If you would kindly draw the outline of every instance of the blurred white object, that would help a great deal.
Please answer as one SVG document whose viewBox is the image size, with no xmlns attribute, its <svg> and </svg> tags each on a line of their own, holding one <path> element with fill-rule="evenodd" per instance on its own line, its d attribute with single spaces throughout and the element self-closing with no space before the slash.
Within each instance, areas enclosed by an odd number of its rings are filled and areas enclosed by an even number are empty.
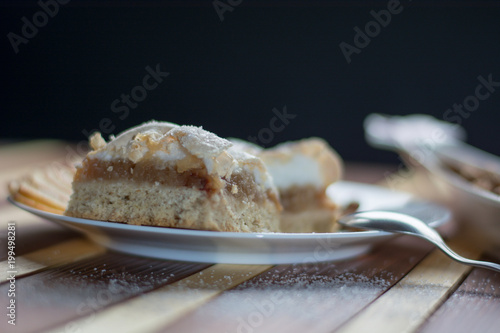
<svg viewBox="0 0 500 333">
<path fill-rule="evenodd" d="M 431 181 L 426 185 L 431 185 L 451 208 L 462 221 L 474 224 L 474 228 L 494 247 L 500 247 L 500 196 L 485 189 L 478 187 L 451 170 L 446 165 L 473 167 L 480 170 L 485 170 L 500 175 L 500 161 L 499 157 L 473 147 L 463 142 L 466 136 L 464 130 L 460 126 L 441 121 L 427 115 L 391 116 L 376 114 L 371 114 L 366 118 L 364 123 L 366 139 L 373 147 L 397 151 L 403 158 L 408 167 L 417 170 L 425 170 Z"/>
<path fill-rule="evenodd" d="M 374 146 L 387 149 L 410 149 L 420 145 L 427 145 L 431 144 L 434 146 L 448 144 L 452 144 L 458 141 L 465 141 L 466 134 L 462 127 L 438 120 L 428 115 L 418 114 L 406 116 L 390 116 L 379 114 L 370 114 L 365 120 L 364 124 L 367 141 Z"/>
</svg>

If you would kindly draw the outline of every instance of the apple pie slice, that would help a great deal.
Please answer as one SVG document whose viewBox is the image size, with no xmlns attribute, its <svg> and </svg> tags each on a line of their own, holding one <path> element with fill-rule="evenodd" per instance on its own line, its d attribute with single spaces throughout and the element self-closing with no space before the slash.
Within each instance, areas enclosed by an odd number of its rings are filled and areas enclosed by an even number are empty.
<svg viewBox="0 0 500 333">
<path fill-rule="evenodd" d="M 279 232 L 280 213 L 282 209 L 277 192 L 262 160 L 248 153 L 231 148 L 231 142 L 199 127 L 178 125 L 166 122 L 153 121 L 133 128 L 106 142 L 98 132 L 89 139 L 92 150 L 77 168 L 72 186 L 73 191 L 65 214 L 69 216 L 142 225 L 222 231 L 249 232 Z"/>
</svg>

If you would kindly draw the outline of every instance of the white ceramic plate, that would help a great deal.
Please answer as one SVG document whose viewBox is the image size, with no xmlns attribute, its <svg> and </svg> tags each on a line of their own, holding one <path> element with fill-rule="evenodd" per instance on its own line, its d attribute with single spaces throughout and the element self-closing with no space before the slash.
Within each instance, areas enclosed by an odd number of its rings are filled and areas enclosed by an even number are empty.
<svg viewBox="0 0 500 333">
<path fill-rule="evenodd" d="M 370 250 L 373 244 L 387 240 L 395 235 L 378 231 L 343 232 L 333 233 L 241 233 L 194 230 L 132 225 L 75 218 L 44 212 L 16 202 L 9 198 L 12 203 L 29 212 L 41 217 L 82 232 L 94 241 L 116 251 L 142 256 L 165 259 L 196 262 L 244 264 L 273 264 L 319 262 L 345 259 L 357 256 Z M 334 201 L 342 205 L 355 201 L 360 203 L 360 210 L 383 209 L 409 213 L 426 221 L 433 227 L 438 227 L 449 220 L 450 215 L 447 210 L 434 204 L 415 200 L 408 194 L 371 185 L 349 182 L 338 182 L 328 188 L 328 193 Z"/>
</svg>

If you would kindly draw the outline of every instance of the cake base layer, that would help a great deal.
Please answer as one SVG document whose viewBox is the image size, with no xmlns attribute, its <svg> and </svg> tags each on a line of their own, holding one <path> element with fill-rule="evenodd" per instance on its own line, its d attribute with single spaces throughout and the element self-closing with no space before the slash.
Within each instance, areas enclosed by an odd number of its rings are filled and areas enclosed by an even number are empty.
<svg viewBox="0 0 500 333">
<path fill-rule="evenodd" d="M 73 193 L 65 215 L 70 216 L 105 221 L 109 221 L 140 225 L 220 231 L 245 232 L 279 232 L 280 211 L 273 200 L 253 201 L 251 197 L 246 200 L 241 200 L 226 190 L 211 194 L 199 189 L 179 186 L 168 186 L 157 183 L 138 183 L 130 181 L 104 181 L 93 180 L 73 183 Z"/>
</svg>

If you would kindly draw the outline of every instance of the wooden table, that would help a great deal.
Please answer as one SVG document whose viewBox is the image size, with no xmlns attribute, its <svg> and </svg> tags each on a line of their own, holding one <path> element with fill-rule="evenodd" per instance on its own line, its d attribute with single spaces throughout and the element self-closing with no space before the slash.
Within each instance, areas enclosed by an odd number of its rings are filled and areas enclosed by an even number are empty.
<svg viewBox="0 0 500 333">
<path fill-rule="evenodd" d="M 67 156 L 66 144 L 52 141 L 36 141 L 24 143 L 0 145 L 0 206 L 1 222 L 0 303 L 3 313 L 0 320 L 0 332 L 256 332 L 500 332 L 500 274 L 482 269 L 472 269 L 453 262 L 424 242 L 410 237 L 400 237 L 378 246 L 371 253 L 347 261 L 293 265 L 250 265 L 202 264 L 141 258 L 109 251 L 85 239 L 81 235 L 29 214 L 6 202 L 6 182 L 38 166 Z M 470 257 L 500 261 L 497 256 L 486 255 L 461 232 L 447 240 L 455 250 Z M 348 165 L 348 178 L 367 181 L 379 180 L 389 169 L 366 165 Z M 15 279 L 10 280 L 6 253 L 8 224 L 15 225 Z M 8 323 L 9 301 L 15 299 L 15 326 Z M 15 297 L 9 296 L 9 290 L 15 288 Z"/>
</svg>

